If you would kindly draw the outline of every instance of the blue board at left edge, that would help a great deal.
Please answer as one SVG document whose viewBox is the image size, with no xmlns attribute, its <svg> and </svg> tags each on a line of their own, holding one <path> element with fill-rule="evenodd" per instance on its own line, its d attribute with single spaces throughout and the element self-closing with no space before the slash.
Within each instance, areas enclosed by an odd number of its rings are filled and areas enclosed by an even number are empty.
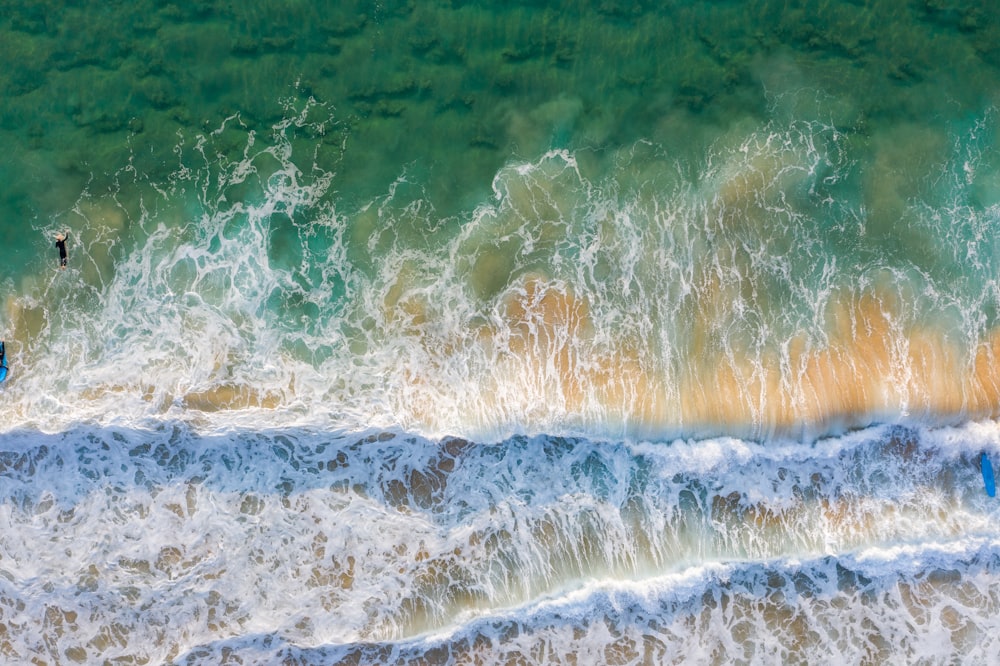
<svg viewBox="0 0 1000 666">
<path fill-rule="evenodd" d="M 980 460 L 982 473 L 985 487 L 987 494 L 991 497 L 995 497 L 996 490 L 994 474 L 992 465 L 988 456 L 985 452 L 982 452 Z"/>
</svg>

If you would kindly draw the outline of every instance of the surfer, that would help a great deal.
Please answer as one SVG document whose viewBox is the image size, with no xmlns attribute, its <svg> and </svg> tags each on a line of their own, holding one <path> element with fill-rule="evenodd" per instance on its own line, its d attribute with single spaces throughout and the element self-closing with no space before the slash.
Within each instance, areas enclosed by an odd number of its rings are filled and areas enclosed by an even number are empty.
<svg viewBox="0 0 1000 666">
<path fill-rule="evenodd" d="M 0 338 L 0 382 L 3 382 L 7 377 L 8 372 L 8 368 L 5 355 L 5 346 L 4 341 Z"/>
<path fill-rule="evenodd" d="M 67 263 L 68 255 L 65 243 L 68 239 L 69 231 L 67 231 L 55 234 L 55 245 L 59 252 L 60 262 L 60 268 L 65 270 Z"/>
</svg>

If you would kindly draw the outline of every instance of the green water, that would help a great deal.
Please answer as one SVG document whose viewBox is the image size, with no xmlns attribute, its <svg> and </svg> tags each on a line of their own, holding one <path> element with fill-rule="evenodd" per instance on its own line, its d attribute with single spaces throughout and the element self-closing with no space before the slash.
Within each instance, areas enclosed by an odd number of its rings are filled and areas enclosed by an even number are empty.
<svg viewBox="0 0 1000 666">
<path fill-rule="evenodd" d="M 585 167 L 602 174 L 620 162 L 619 150 L 643 139 L 655 143 L 660 155 L 693 170 L 678 176 L 696 181 L 699 154 L 740 125 L 777 120 L 822 120 L 845 132 L 861 178 L 872 167 L 893 172 L 887 185 L 858 183 L 853 196 L 877 200 L 875 235 L 892 236 L 901 203 L 925 189 L 926 164 L 944 160 L 949 129 L 980 116 L 995 103 L 1000 61 L 1000 21 L 990 2 L 913 1 L 839 2 L 575 2 L 559 3 L 397 2 L 5 2 L 0 17 L 2 180 L 0 243 L 7 248 L 4 277 L 25 270 L 51 249 L 29 230 L 56 226 L 85 189 L 98 196 L 113 188 L 129 164 L 149 183 L 163 183 L 178 166 L 175 146 L 219 127 L 227 117 L 240 116 L 232 137 L 213 146 L 238 157 L 251 130 L 263 140 L 291 103 L 314 97 L 326 115 L 324 128 L 299 135 L 301 155 L 336 173 L 336 201 L 348 211 L 380 195 L 400 176 L 417 185 L 412 196 L 431 202 L 443 217 L 468 209 L 487 197 L 492 176 L 511 158 L 533 159 L 550 147 L 585 149 Z M 126 202 L 140 195 L 132 188 L 119 194 Z"/>
</svg>

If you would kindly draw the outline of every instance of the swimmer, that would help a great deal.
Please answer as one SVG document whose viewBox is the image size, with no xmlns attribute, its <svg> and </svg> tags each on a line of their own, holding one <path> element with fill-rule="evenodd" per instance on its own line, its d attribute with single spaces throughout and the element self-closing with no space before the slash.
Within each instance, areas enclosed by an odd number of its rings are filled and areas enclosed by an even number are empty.
<svg viewBox="0 0 1000 666">
<path fill-rule="evenodd" d="M 7 378 L 8 372 L 8 368 L 5 355 L 5 347 L 4 340 L 0 339 L 0 382 L 3 382 Z"/>
<path fill-rule="evenodd" d="M 61 233 L 57 233 L 55 236 L 56 243 L 55 244 L 59 252 L 60 262 L 60 269 L 65 270 L 67 264 L 68 256 L 67 250 L 65 244 L 69 235 L 69 230 Z"/>
</svg>

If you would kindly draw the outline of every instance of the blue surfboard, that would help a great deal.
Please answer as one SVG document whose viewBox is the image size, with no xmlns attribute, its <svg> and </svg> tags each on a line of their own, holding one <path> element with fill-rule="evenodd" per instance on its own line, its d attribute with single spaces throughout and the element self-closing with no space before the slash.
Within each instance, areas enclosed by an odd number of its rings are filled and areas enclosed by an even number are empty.
<svg viewBox="0 0 1000 666">
<path fill-rule="evenodd" d="M 996 491 L 994 474 L 992 465 L 989 458 L 985 452 L 983 452 L 980 459 L 983 478 L 987 494 L 991 497 L 995 497 Z"/>
</svg>

